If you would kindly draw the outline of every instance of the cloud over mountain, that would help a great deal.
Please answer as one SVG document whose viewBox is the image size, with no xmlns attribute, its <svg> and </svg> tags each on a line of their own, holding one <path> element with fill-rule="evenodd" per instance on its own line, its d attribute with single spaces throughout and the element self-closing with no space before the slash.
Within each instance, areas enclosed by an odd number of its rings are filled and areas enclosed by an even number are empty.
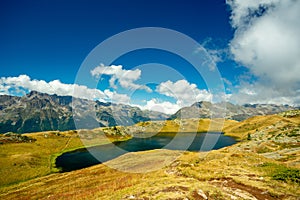
<svg viewBox="0 0 300 200">
<path fill-rule="evenodd" d="M 91 100 L 98 99 L 103 101 L 107 101 L 107 100 L 120 103 L 129 103 L 129 97 L 124 94 L 119 94 L 114 91 L 111 91 L 107 89 L 104 91 L 97 89 L 91 89 L 84 85 L 73 84 L 69 84 L 61 83 L 60 80 L 55 80 L 48 82 L 41 80 L 32 79 L 27 75 L 20 75 L 16 77 L 0 77 L 0 94 L 8 94 L 21 93 L 25 94 L 26 90 L 33 91 L 31 90 L 37 91 L 43 93 L 52 94 L 56 94 L 62 96 L 70 96 L 87 99 Z"/>
<path fill-rule="evenodd" d="M 172 103 L 168 101 L 159 101 L 158 99 L 154 98 L 146 102 L 146 105 L 143 106 L 139 105 L 135 105 L 137 106 L 143 110 L 148 110 L 160 112 L 168 114 L 173 114 L 181 108 L 177 103 Z"/>
<path fill-rule="evenodd" d="M 256 102 L 260 102 L 273 101 L 273 103 L 288 103 L 299 104 L 300 102 L 298 97 L 300 93 L 298 89 L 300 85 L 300 20 L 300 1 L 288 0 L 284 1 L 274 0 L 256 0 L 252 1 L 236 0 L 227 1 L 232 10 L 231 15 L 231 22 L 235 32 L 234 37 L 230 44 L 230 50 L 233 56 L 234 60 L 240 63 L 244 66 L 248 68 L 251 73 L 257 78 L 257 82 L 245 84 L 239 85 L 240 93 L 232 96 L 237 100 Z M 245 89 L 252 90 L 251 94 L 242 93 Z"/>
<path fill-rule="evenodd" d="M 169 81 L 163 82 L 157 86 L 157 87 L 156 91 L 160 93 L 169 97 L 172 97 L 177 100 L 177 104 L 180 106 L 188 106 L 198 101 L 211 101 L 212 99 L 212 94 L 210 93 L 206 90 L 202 90 L 198 89 L 196 84 L 190 83 L 186 80 L 182 79 L 184 80 L 179 80 L 175 82 Z"/>
</svg>

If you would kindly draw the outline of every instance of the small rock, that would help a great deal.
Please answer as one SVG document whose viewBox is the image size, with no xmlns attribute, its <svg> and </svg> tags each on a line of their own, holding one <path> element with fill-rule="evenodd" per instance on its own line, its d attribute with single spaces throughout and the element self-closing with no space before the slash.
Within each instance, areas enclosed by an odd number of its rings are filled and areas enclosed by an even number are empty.
<svg viewBox="0 0 300 200">
<path fill-rule="evenodd" d="M 135 196 L 134 195 L 130 195 L 129 197 L 128 195 L 128 199 L 135 199 Z"/>
<path fill-rule="evenodd" d="M 204 199 L 208 199 L 208 198 L 204 192 L 202 191 L 204 190 L 198 189 L 197 194 L 204 198 Z"/>
</svg>

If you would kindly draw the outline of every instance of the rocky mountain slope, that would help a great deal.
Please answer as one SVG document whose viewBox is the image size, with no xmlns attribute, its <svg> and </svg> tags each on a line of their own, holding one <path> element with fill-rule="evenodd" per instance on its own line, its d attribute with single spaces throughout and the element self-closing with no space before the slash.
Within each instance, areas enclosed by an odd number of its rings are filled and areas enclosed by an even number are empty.
<svg viewBox="0 0 300 200">
<path fill-rule="evenodd" d="M 74 99 L 70 96 L 61 96 L 44 94 L 33 91 L 22 97 L 3 95 L 0 96 L 0 133 L 13 132 L 19 133 L 45 131 L 50 130 L 71 130 L 81 128 L 93 128 L 101 126 L 131 125 L 141 121 L 156 120 L 164 120 L 169 116 L 162 113 L 147 111 L 143 111 L 139 108 L 121 104 L 107 103 L 96 101 L 92 101 L 81 99 Z"/>
<path fill-rule="evenodd" d="M 250 152 L 254 152 L 259 154 L 265 157 L 276 160 L 282 162 L 291 167 L 295 167 L 300 168 L 300 110 L 295 110 L 291 111 L 287 111 L 276 115 L 259 116 L 253 117 L 238 123 L 233 123 L 228 126 L 224 129 L 225 134 L 236 137 L 243 138 L 241 139 L 244 141 L 233 147 L 236 151 Z"/>
<path fill-rule="evenodd" d="M 189 107 L 185 107 L 179 110 L 173 115 L 169 119 L 184 118 L 182 119 L 191 118 L 215 118 L 219 117 L 241 121 L 250 117 L 260 115 L 266 115 L 273 114 L 289 110 L 294 110 L 298 108 L 286 105 L 264 104 L 255 104 L 235 105 L 231 103 L 227 102 L 217 103 L 214 104 L 206 101 L 197 102 Z"/>
<path fill-rule="evenodd" d="M 12 132 L 21 133 L 54 130 L 58 130 L 91 129 L 99 127 L 120 125 L 124 126 L 132 125 L 140 122 L 152 120 L 164 120 L 170 116 L 159 112 L 149 111 L 143 111 L 137 107 L 121 104 L 116 104 L 107 102 L 93 101 L 65 96 L 49 95 L 33 91 L 22 97 L 4 95 L 0 95 L 0 133 Z M 189 107 L 184 107 L 171 116 L 170 119 L 209 118 L 215 118 L 222 117 L 239 121 L 246 119 L 252 116 L 272 114 L 294 109 L 296 108 L 286 105 L 260 104 L 251 105 L 247 104 L 242 106 L 229 103 L 218 103 L 214 104 L 205 101 L 195 103 Z"/>
</svg>

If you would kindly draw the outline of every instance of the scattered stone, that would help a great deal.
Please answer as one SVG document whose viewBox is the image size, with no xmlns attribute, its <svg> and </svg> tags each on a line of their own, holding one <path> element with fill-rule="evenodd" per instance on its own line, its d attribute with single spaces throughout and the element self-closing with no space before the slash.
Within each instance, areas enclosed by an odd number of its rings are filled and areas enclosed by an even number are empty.
<svg viewBox="0 0 300 200">
<path fill-rule="evenodd" d="M 130 199 L 135 199 L 135 196 L 133 195 L 131 195 L 127 198 Z"/>
<path fill-rule="evenodd" d="M 137 198 L 133 195 L 127 195 L 123 198 L 121 199 L 135 199 Z"/>
<path fill-rule="evenodd" d="M 198 189 L 197 194 L 199 195 L 204 199 L 208 199 L 208 198 L 204 192 L 202 191 L 204 190 Z"/>
<path fill-rule="evenodd" d="M 173 175 L 177 173 L 177 171 L 176 170 L 168 169 L 169 170 L 165 170 L 165 174 L 169 175 Z"/>
<path fill-rule="evenodd" d="M 11 143 L 31 143 L 35 141 L 36 141 L 36 139 L 26 136 L 23 135 L 10 132 L 9 132 L 7 133 L 6 133 L 2 135 L 0 135 L 0 144 Z"/>
</svg>

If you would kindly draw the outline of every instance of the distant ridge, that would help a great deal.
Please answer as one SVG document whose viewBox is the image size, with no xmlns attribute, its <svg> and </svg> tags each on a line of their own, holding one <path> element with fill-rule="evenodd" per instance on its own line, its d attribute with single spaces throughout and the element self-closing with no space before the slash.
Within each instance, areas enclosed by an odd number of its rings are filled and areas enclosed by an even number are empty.
<svg viewBox="0 0 300 200">
<path fill-rule="evenodd" d="M 185 107 L 178 110 L 175 114 L 171 115 L 169 119 L 188 118 L 204 118 L 219 117 L 223 117 L 227 119 L 231 119 L 241 121 L 253 116 L 262 115 L 276 114 L 282 112 L 290 110 L 296 110 L 300 108 L 285 105 L 265 104 L 255 104 L 235 105 L 231 103 L 227 102 L 216 103 L 214 104 L 210 102 L 204 101 L 194 103 L 194 104 L 189 107 Z"/>
<path fill-rule="evenodd" d="M 12 132 L 19 133 L 24 133 L 55 130 L 71 130 L 78 129 L 78 116 L 80 116 L 81 123 L 79 128 L 89 128 L 95 126 L 99 127 L 120 125 L 125 126 L 144 121 L 187 118 L 202 118 L 221 117 L 241 121 L 250 117 L 258 115 L 265 115 L 278 113 L 286 111 L 300 109 L 286 105 L 264 104 L 254 104 L 236 105 L 227 102 L 217 103 L 206 102 L 206 101 L 197 102 L 190 106 L 182 108 L 174 114 L 170 116 L 166 114 L 154 111 L 143 111 L 139 108 L 128 105 L 74 98 L 70 96 L 64 96 L 52 95 L 33 91 L 22 97 L 4 95 L 0 95 L 0 133 Z M 74 110 L 74 105 L 77 108 Z M 76 123 L 75 126 L 74 119 Z"/>
<path fill-rule="evenodd" d="M 41 131 L 58 130 L 72 130 L 77 129 L 74 122 L 74 116 L 79 116 L 87 122 L 87 125 L 79 128 L 89 128 L 89 122 L 96 120 L 97 126 L 131 125 L 141 121 L 156 120 L 164 120 L 170 116 L 160 112 L 142 111 L 140 108 L 122 104 L 116 104 L 107 102 L 93 101 L 83 99 L 73 98 L 70 96 L 65 96 L 51 95 L 34 91 L 33 91 L 22 97 L 4 95 L 0 95 L 0 133 L 12 132 L 19 133 L 37 132 Z M 72 103 L 76 102 L 77 107 L 76 111 L 72 107 Z M 77 112 L 72 113 L 73 110 Z M 96 113 L 96 119 L 94 116 Z"/>
</svg>

